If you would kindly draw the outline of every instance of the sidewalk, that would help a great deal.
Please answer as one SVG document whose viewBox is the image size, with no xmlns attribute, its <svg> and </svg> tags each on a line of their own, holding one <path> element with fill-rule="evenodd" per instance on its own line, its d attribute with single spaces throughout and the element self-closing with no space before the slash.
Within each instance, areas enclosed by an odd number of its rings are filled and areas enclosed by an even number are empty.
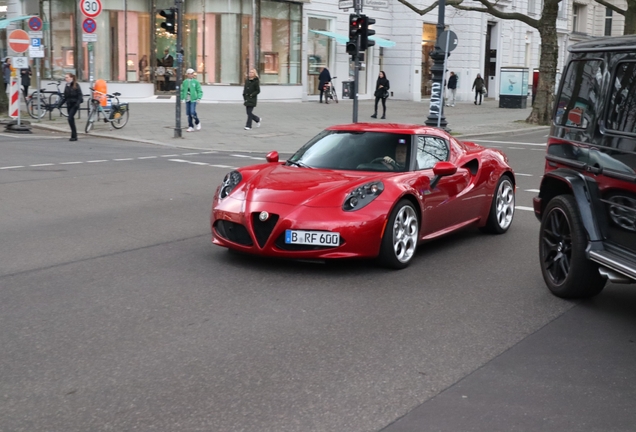
<svg viewBox="0 0 636 432">
<path fill-rule="evenodd" d="M 175 118 L 175 99 L 151 102 L 130 102 L 130 120 L 122 130 L 109 130 L 109 124 L 96 122 L 90 135 L 142 142 L 179 148 L 267 152 L 274 149 L 282 153 L 294 152 L 315 135 L 330 125 L 352 122 L 353 101 L 347 100 L 326 105 L 315 102 L 259 102 L 254 113 L 262 117 L 262 126 L 248 131 L 244 130 L 246 117 L 244 105 L 236 103 L 202 103 L 197 105 L 197 110 L 202 126 L 202 131 L 188 133 L 184 103 L 181 108 L 182 138 L 174 138 Z M 504 109 L 498 107 L 498 101 L 487 100 L 479 107 L 470 102 L 457 103 L 455 107 L 445 107 L 445 116 L 450 130 L 456 137 L 468 139 L 472 136 L 490 133 L 499 133 L 538 128 L 523 121 L 529 116 L 531 109 Z M 423 124 L 428 115 L 429 101 L 419 102 L 401 101 L 388 99 L 387 104 L 387 120 L 370 119 L 373 109 L 373 101 L 359 101 L 358 122 L 385 122 Z M 53 116 L 53 120 L 48 120 L 48 115 L 39 123 L 29 118 L 34 128 L 71 132 L 65 118 Z M 87 116 L 86 111 L 81 111 L 81 119 L 76 120 L 81 144 Z"/>
</svg>

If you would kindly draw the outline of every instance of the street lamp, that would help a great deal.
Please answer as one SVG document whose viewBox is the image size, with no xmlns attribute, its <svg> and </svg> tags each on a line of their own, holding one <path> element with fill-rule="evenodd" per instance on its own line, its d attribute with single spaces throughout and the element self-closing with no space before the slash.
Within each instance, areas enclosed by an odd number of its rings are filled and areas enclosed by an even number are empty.
<svg viewBox="0 0 636 432">
<path fill-rule="evenodd" d="M 438 22 L 436 26 L 437 32 L 437 37 L 434 49 L 429 56 L 435 61 L 431 68 L 432 76 L 432 85 L 429 114 L 425 122 L 426 126 L 438 127 L 446 130 L 447 122 L 444 116 L 442 93 L 444 82 L 444 62 L 445 58 L 448 54 L 444 52 L 443 47 L 440 47 L 440 36 L 444 30 L 445 8 L 445 0 L 438 0 Z"/>
</svg>

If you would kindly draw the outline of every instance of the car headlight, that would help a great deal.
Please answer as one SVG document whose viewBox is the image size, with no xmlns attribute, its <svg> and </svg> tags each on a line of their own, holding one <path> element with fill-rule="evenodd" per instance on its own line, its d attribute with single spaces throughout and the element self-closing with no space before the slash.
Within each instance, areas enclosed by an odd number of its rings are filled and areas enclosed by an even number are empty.
<svg viewBox="0 0 636 432">
<path fill-rule="evenodd" d="M 379 181 L 375 181 L 363 185 L 350 192 L 345 199 L 343 206 L 343 211 L 355 211 L 364 207 L 380 195 L 384 189 L 383 183 Z"/>
<path fill-rule="evenodd" d="M 228 196 L 232 191 L 242 180 L 242 176 L 240 172 L 236 171 L 232 171 L 225 176 L 219 192 L 219 198 L 222 199 Z"/>
</svg>

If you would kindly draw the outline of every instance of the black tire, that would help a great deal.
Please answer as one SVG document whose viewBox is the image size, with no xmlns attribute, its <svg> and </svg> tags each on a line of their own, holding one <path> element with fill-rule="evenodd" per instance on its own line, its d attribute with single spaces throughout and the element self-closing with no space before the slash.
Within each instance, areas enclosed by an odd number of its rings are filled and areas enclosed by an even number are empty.
<svg viewBox="0 0 636 432">
<path fill-rule="evenodd" d="M 68 109 L 65 103 L 63 106 L 58 106 L 58 105 L 62 98 L 59 94 L 52 94 L 49 98 L 49 104 L 52 110 L 55 107 L 59 110 L 60 114 L 64 117 L 68 117 Z"/>
<path fill-rule="evenodd" d="M 399 201 L 390 214 L 381 243 L 379 258 L 380 264 L 386 267 L 396 269 L 402 269 L 407 267 L 415 254 L 417 249 L 417 244 L 419 240 L 419 222 L 416 211 L 413 205 L 409 200 L 404 199 Z"/>
<path fill-rule="evenodd" d="M 127 124 L 129 117 L 129 110 L 127 109 L 122 113 L 114 113 L 114 117 L 112 122 L 112 126 L 117 129 L 121 129 L 122 128 Z"/>
<path fill-rule="evenodd" d="M 98 116 L 98 112 L 95 106 L 91 105 L 90 109 L 89 107 L 89 112 L 86 125 L 85 128 L 85 132 L 88 134 L 93 127 L 94 122 L 96 121 Z"/>
<path fill-rule="evenodd" d="M 337 94 L 335 90 L 335 88 L 332 92 L 333 100 L 337 103 L 338 103 L 338 99 Z"/>
<path fill-rule="evenodd" d="M 38 97 L 40 101 L 40 105 L 39 118 L 43 118 L 46 114 L 46 108 L 47 104 L 46 103 L 43 95 L 38 92 L 34 92 L 31 96 L 26 105 L 28 114 L 33 118 L 36 119 L 38 118 Z"/>
<path fill-rule="evenodd" d="M 503 234 L 508 230 L 512 223 L 515 210 L 515 189 L 512 179 L 507 175 L 503 175 L 499 180 L 495 189 L 486 225 L 480 229 L 484 232 L 495 234 Z"/>
<path fill-rule="evenodd" d="M 605 285 L 606 281 L 599 273 L 597 264 L 587 259 L 585 252 L 588 241 L 575 198 L 570 195 L 561 195 L 552 199 L 547 206 L 542 217 L 539 239 L 539 254 L 541 270 L 546 284 L 553 294 L 562 298 L 582 298 L 594 296 L 601 292 Z"/>
</svg>

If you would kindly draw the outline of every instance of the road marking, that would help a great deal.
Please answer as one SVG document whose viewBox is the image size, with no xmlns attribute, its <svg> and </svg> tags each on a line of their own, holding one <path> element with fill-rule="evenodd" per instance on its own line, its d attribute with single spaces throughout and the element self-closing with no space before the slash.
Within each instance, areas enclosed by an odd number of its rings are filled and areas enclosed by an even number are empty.
<svg viewBox="0 0 636 432">
<path fill-rule="evenodd" d="M 175 154 L 171 154 L 169 155 L 162 155 L 158 157 L 165 157 L 163 158 L 172 157 L 176 157 L 180 155 Z"/>
<path fill-rule="evenodd" d="M 529 192 L 538 193 L 541 191 L 537 189 L 528 189 L 524 191 Z"/>
<path fill-rule="evenodd" d="M 522 142 L 502 141 L 482 140 L 473 140 L 476 142 L 491 143 L 502 144 L 506 144 L 536 146 L 541 146 L 545 147 L 547 145 L 544 143 L 532 143 Z"/>
<path fill-rule="evenodd" d="M 113 159 L 113 161 L 130 161 L 135 159 L 133 158 L 122 158 L 118 159 Z"/>
<path fill-rule="evenodd" d="M 530 177 L 534 176 L 532 174 L 516 173 L 514 174 L 517 176 L 521 176 Z"/>
<path fill-rule="evenodd" d="M 91 161 L 87 161 L 87 163 L 98 163 L 107 162 L 110 160 L 89 160 Z"/>
<path fill-rule="evenodd" d="M 526 148 L 516 147 L 506 147 L 509 149 L 524 149 Z"/>
<path fill-rule="evenodd" d="M 193 153 L 183 153 L 182 156 L 186 156 L 195 155 L 201 154 L 197 152 Z"/>
<path fill-rule="evenodd" d="M 215 151 L 204 151 L 206 152 L 201 152 L 201 154 L 212 154 L 217 152 Z"/>
<path fill-rule="evenodd" d="M 48 166 L 52 166 L 55 164 L 51 163 L 45 163 L 43 164 L 38 164 L 28 165 L 31 167 L 37 167 Z"/>
<path fill-rule="evenodd" d="M 80 164 L 84 163 L 80 161 L 75 161 L 73 162 L 63 162 L 58 164 L 61 165 L 68 165 L 76 164 Z"/>
<path fill-rule="evenodd" d="M 0 169 L 4 170 L 7 169 L 11 169 L 24 168 L 24 166 L 11 166 L 7 167 L 0 167 Z"/>
<path fill-rule="evenodd" d="M 144 157 L 138 157 L 137 159 L 141 160 L 150 159 L 154 159 L 158 157 L 156 156 L 148 156 Z"/>
<path fill-rule="evenodd" d="M 544 152 L 547 150 L 540 148 L 533 148 L 529 150 L 538 151 Z"/>
<path fill-rule="evenodd" d="M 515 206 L 515 209 L 526 211 L 533 211 L 535 210 L 531 207 L 521 206 Z"/>
<path fill-rule="evenodd" d="M 209 165 L 212 167 L 224 168 L 237 169 L 237 167 L 230 166 L 224 165 Z"/>
</svg>

